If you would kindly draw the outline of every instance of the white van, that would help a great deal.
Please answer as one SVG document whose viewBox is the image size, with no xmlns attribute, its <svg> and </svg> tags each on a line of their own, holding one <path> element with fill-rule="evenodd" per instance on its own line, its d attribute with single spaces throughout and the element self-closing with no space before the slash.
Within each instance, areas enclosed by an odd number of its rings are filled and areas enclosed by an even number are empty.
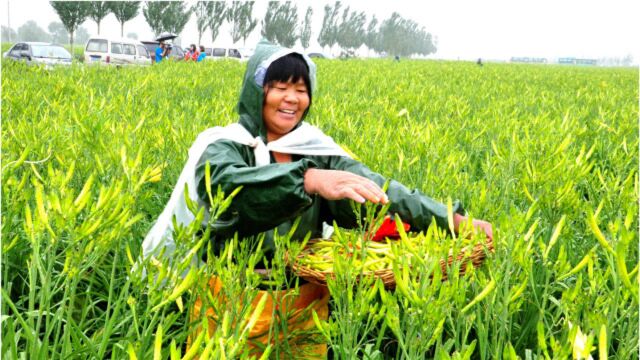
<svg viewBox="0 0 640 360">
<path fill-rule="evenodd" d="M 242 54 L 240 50 L 236 48 L 223 48 L 217 47 L 211 49 L 211 52 L 207 54 L 208 56 L 204 59 L 209 59 L 213 60 L 225 58 L 233 59 L 241 61 L 247 61 L 248 57 Z"/>
<path fill-rule="evenodd" d="M 86 64 L 95 63 L 119 65 L 129 65 L 133 64 L 142 65 L 151 65 L 151 58 L 147 50 L 143 44 L 136 40 L 130 39 L 113 39 L 97 37 L 92 37 L 87 42 L 84 52 L 84 60 Z"/>
</svg>

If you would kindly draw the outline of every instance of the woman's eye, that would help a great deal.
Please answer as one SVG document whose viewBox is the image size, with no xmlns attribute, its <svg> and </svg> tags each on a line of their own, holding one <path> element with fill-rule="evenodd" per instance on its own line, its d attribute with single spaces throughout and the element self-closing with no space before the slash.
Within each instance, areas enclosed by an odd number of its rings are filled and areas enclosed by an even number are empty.
<svg viewBox="0 0 640 360">
<path fill-rule="evenodd" d="M 307 93 L 307 90 L 305 89 L 298 89 L 297 92 L 300 93 Z"/>
</svg>

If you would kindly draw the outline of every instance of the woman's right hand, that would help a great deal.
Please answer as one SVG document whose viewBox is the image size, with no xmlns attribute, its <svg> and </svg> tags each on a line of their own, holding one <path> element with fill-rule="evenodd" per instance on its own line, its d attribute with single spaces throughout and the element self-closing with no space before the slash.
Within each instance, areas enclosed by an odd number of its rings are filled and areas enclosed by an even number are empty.
<svg viewBox="0 0 640 360">
<path fill-rule="evenodd" d="M 332 200 L 351 199 L 362 204 L 367 200 L 376 203 L 387 204 L 388 198 L 384 192 L 376 183 L 369 179 L 346 171 L 338 170 L 326 170 L 311 168 L 306 171 L 304 177 L 304 188 L 307 193 L 312 194 L 318 194 L 322 197 L 328 200 Z"/>
</svg>

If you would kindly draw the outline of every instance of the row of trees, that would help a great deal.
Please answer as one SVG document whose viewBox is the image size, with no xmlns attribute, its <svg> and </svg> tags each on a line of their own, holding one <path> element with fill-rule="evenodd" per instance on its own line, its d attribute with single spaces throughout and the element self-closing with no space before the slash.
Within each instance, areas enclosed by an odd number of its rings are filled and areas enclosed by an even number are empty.
<svg viewBox="0 0 640 360">
<path fill-rule="evenodd" d="M 414 21 L 402 18 L 398 13 L 394 13 L 380 24 L 374 15 L 368 23 L 365 12 L 352 10 L 349 6 L 343 7 L 339 0 L 332 5 L 325 5 L 322 27 L 317 40 L 323 48 L 331 48 L 336 45 L 349 53 L 363 45 L 379 53 L 385 52 L 389 54 L 404 56 L 415 54 L 427 55 L 435 52 L 436 48 L 430 33 Z M 303 48 L 308 48 L 312 37 L 311 24 L 314 9 L 307 7 L 304 18 L 299 22 L 297 5 L 291 1 L 282 2 L 270 1 L 266 13 L 262 22 L 261 35 L 270 41 L 292 48 L 299 39 Z M 203 33 L 210 29 L 212 33 L 212 42 L 216 40 L 219 28 L 225 19 L 232 25 L 232 38 L 235 43 L 241 39 L 245 40 L 257 25 L 257 20 L 251 17 L 253 2 L 240 2 L 234 1 L 228 10 L 224 2 L 216 2 L 215 6 L 208 2 L 199 2 L 195 7 L 200 41 Z"/>
<path fill-rule="evenodd" d="M 96 22 L 98 34 L 100 34 L 100 25 L 102 21 L 108 14 L 113 13 L 121 26 L 121 36 L 124 37 L 124 24 L 130 20 L 134 19 L 138 14 L 140 3 L 139 1 L 49 1 L 69 34 L 69 43 L 73 48 L 74 39 L 74 35 L 79 26 L 89 18 Z"/>
<path fill-rule="evenodd" d="M 349 54 L 363 45 L 377 52 L 401 56 L 416 54 L 428 55 L 436 51 L 431 34 L 414 21 L 402 18 L 398 13 L 394 13 L 380 24 L 374 15 L 368 23 L 365 12 L 353 10 L 348 6 L 344 7 L 339 0 L 332 5 L 325 5 L 322 26 L 317 41 L 324 48 L 332 48 L 337 45 Z M 230 27 L 230 34 L 234 43 L 242 39 L 243 43 L 255 29 L 259 20 L 253 17 L 254 1 L 199 1 L 190 7 L 183 1 L 147 1 L 142 11 L 147 22 L 156 35 L 164 32 L 181 33 L 193 13 L 196 17 L 199 44 L 204 34 L 210 31 L 212 43 L 216 41 L 221 26 L 226 20 Z M 101 21 L 110 13 L 114 14 L 121 26 L 121 37 L 124 33 L 124 24 L 137 16 L 141 5 L 141 1 L 97 1 L 87 2 L 65 1 L 51 1 L 52 6 L 59 16 L 69 34 L 69 42 L 73 44 L 75 32 L 79 25 L 89 18 L 96 22 L 99 35 Z M 307 7 L 304 18 L 299 24 L 297 4 L 289 1 L 284 2 L 270 1 L 266 13 L 261 23 L 261 35 L 271 41 L 287 47 L 293 47 L 298 40 L 305 49 L 309 47 L 312 34 L 311 29 L 312 7 Z"/>
<path fill-rule="evenodd" d="M 29 20 L 17 29 L 17 31 L 6 26 L 2 25 L 2 42 L 29 41 L 38 41 L 51 42 L 63 44 L 69 42 L 69 34 L 64 26 L 61 22 L 52 22 L 47 26 L 48 31 L 42 28 L 33 20 Z M 75 37 L 78 42 L 83 43 L 89 39 L 90 35 L 87 29 L 81 26 L 76 29 Z"/>
<path fill-rule="evenodd" d="M 142 10 L 145 20 L 156 35 L 165 32 L 180 34 L 194 12 L 196 14 L 199 37 L 198 42 L 201 42 L 202 35 L 207 29 L 211 29 L 213 42 L 219 34 L 219 29 L 225 20 L 231 24 L 231 34 L 234 42 L 247 38 L 257 25 L 257 20 L 252 18 L 254 2 L 233 1 L 230 6 L 224 2 L 212 1 L 198 1 L 194 6 L 190 7 L 183 1 L 147 1 Z M 141 6 L 141 1 L 93 1 L 89 2 L 69 1 L 49 1 L 70 35 L 69 44 L 73 45 L 73 35 L 79 25 L 88 19 L 95 21 L 97 25 L 97 31 L 100 35 L 100 25 L 102 21 L 108 14 L 113 13 L 121 26 L 121 36 L 124 36 L 124 24 L 138 16 Z"/>
<path fill-rule="evenodd" d="M 338 1 L 331 5 L 325 5 L 323 23 L 318 39 L 319 44 L 323 47 L 332 47 L 337 44 L 349 53 L 363 45 L 379 53 L 383 52 L 400 56 L 408 56 L 414 54 L 428 55 L 437 52 L 430 33 L 414 21 L 402 18 L 396 11 L 379 25 L 377 17 L 373 16 L 367 25 L 365 12 L 354 11 L 348 6 L 341 10 L 342 3 Z"/>
</svg>

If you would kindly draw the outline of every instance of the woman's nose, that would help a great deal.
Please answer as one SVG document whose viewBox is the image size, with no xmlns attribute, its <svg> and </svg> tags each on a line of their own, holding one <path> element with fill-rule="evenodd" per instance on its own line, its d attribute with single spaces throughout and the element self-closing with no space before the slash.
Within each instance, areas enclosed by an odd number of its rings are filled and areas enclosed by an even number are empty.
<svg viewBox="0 0 640 360">
<path fill-rule="evenodd" d="M 295 90 L 287 90 L 285 94 L 285 101 L 293 103 L 297 103 L 299 101 Z"/>
</svg>

